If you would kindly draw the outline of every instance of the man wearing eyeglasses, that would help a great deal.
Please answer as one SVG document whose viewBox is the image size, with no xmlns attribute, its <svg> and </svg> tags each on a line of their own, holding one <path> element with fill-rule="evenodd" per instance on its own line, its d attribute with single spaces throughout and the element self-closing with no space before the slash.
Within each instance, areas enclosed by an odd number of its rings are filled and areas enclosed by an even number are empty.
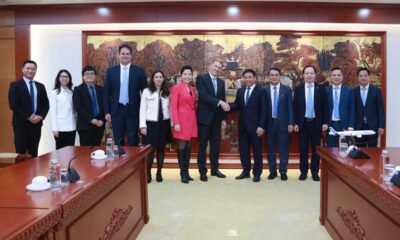
<svg viewBox="0 0 400 240">
<path fill-rule="evenodd" d="M 85 66 L 82 71 L 82 77 L 84 82 L 74 89 L 73 100 L 74 107 L 77 113 L 77 129 L 79 136 L 81 146 L 100 146 L 104 131 L 104 126 L 105 118 L 104 120 L 103 93 L 103 88 L 95 83 L 96 79 L 96 69 L 91 66 Z"/>
</svg>

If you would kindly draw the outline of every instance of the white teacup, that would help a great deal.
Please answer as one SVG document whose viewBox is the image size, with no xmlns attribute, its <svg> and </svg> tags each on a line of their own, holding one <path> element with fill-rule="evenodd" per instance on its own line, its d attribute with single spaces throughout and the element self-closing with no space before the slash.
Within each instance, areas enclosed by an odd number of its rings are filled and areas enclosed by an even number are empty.
<svg viewBox="0 0 400 240">
<path fill-rule="evenodd" d="M 100 159 L 105 157 L 106 156 L 104 150 L 97 150 L 91 153 L 91 158 L 96 159 Z"/>
<path fill-rule="evenodd" d="M 31 185 L 32 187 L 40 189 L 41 188 L 46 188 L 49 183 L 47 182 L 47 178 L 43 176 L 37 176 L 33 178 L 32 181 Z"/>
</svg>

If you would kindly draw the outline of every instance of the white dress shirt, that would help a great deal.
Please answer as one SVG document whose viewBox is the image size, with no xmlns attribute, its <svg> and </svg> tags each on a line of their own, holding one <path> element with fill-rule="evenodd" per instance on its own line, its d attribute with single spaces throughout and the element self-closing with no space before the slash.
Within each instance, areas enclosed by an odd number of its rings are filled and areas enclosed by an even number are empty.
<svg viewBox="0 0 400 240">
<path fill-rule="evenodd" d="M 248 92 L 249 91 L 249 100 L 250 99 L 253 89 L 254 91 L 255 84 L 252 85 L 252 87 L 251 85 L 249 90 L 248 89 L 248 86 L 245 86 L 244 99 L 245 104 L 248 104 L 246 101 L 247 90 Z"/>
<path fill-rule="evenodd" d="M 334 108 L 335 95 L 336 90 L 337 92 L 338 100 L 337 98 L 338 104 L 340 108 L 340 100 L 341 88 L 341 84 L 337 86 L 333 85 L 332 86 L 332 99 L 333 106 Z M 341 120 L 336 118 L 335 119 L 334 112 L 335 111 L 332 111 L 332 115 L 331 117 L 332 121 L 336 121 Z M 339 111 L 340 111 L 340 109 L 339 107 Z"/>
<path fill-rule="evenodd" d="M 272 111 L 274 108 L 274 91 L 275 91 L 274 89 L 275 85 L 271 84 L 270 85 L 270 89 L 271 101 Z M 276 86 L 277 96 L 277 104 L 279 100 L 279 92 L 280 88 L 280 84 L 279 82 Z M 273 114 L 273 111 L 270 113 Z M 271 116 L 272 118 L 272 115 Z"/>
<path fill-rule="evenodd" d="M 35 81 L 36 80 L 32 79 L 33 83 L 34 99 L 34 110 L 36 114 L 37 106 L 37 90 L 36 86 Z M 24 77 L 23 78 L 24 81 L 27 86 L 29 94 L 31 94 L 30 91 L 30 82 L 31 80 Z"/>
<path fill-rule="evenodd" d="M 52 126 L 52 131 L 68 132 L 76 130 L 76 113 L 73 106 L 72 98 L 73 92 L 68 89 L 63 89 L 62 86 L 58 95 L 56 89 L 51 91 L 49 101 Z"/>
</svg>

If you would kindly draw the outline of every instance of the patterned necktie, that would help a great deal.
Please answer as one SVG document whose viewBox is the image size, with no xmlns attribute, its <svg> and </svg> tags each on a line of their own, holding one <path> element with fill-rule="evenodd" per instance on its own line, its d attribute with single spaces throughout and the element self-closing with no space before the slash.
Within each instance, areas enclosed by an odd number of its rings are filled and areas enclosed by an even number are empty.
<svg viewBox="0 0 400 240">
<path fill-rule="evenodd" d="M 32 114 L 35 114 L 36 110 L 35 108 L 35 104 L 34 99 L 35 101 L 35 95 L 33 85 L 33 81 L 31 80 L 29 81 L 30 87 L 30 95 L 32 107 Z"/>
<path fill-rule="evenodd" d="M 129 101 L 128 91 L 129 83 L 129 78 L 128 67 L 126 66 L 124 66 L 122 70 L 122 76 L 120 90 L 120 97 L 119 102 L 123 104 L 127 104 Z"/>
<path fill-rule="evenodd" d="M 96 99 L 95 88 L 94 86 L 90 86 L 89 89 L 90 87 L 90 93 L 92 101 L 92 112 L 94 117 L 97 117 L 98 115 L 98 104 Z"/>
<path fill-rule="evenodd" d="M 277 93 L 277 87 L 275 86 L 272 88 L 274 89 L 273 104 L 274 105 L 273 108 L 273 115 L 272 113 L 273 117 L 272 115 L 273 118 L 277 118 L 278 101 L 276 100 L 278 100 Z"/>
<path fill-rule="evenodd" d="M 366 87 L 362 87 L 362 94 L 361 95 L 363 104 L 365 107 L 366 101 L 366 92 L 367 88 Z"/>
<path fill-rule="evenodd" d="M 250 87 L 247 87 L 245 98 L 245 105 L 247 105 L 249 100 L 250 94 Z"/>
<path fill-rule="evenodd" d="M 334 102 L 333 115 L 335 119 L 335 120 L 339 120 L 340 119 L 339 112 L 339 99 L 338 95 L 339 87 L 335 87 L 334 90 L 335 88 L 334 98 Z"/>
<path fill-rule="evenodd" d="M 212 79 L 212 80 L 215 93 L 216 96 L 217 94 L 217 80 L 214 76 Z"/>
<path fill-rule="evenodd" d="M 307 87 L 308 87 L 307 96 L 307 101 L 306 106 L 307 112 L 306 117 L 309 118 L 313 118 L 314 112 L 313 105 L 312 88 L 312 84 L 308 84 Z"/>
</svg>

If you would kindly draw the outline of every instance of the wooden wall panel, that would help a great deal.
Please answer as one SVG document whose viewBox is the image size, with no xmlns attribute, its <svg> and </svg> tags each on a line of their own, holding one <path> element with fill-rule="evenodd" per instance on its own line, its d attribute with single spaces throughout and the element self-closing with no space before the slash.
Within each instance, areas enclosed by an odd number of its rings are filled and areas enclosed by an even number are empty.
<svg viewBox="0 0 400 240">
<path fill-rule="evenodd" d="M 13 135 L 11 121 L 12 123 L 12 113 L 8 106 L 8 90 L 10 82 L 14 81 L 16 73 L 15 70 L 15 22 L 14 11 L 6 11 L 0 10 L 0 53 L 3 55 L 0 59 L 0 122 L 1 129 L 0 146 L 0 152 L 15 152 L 13 141 L 14 139 Z"/>
</svg>

